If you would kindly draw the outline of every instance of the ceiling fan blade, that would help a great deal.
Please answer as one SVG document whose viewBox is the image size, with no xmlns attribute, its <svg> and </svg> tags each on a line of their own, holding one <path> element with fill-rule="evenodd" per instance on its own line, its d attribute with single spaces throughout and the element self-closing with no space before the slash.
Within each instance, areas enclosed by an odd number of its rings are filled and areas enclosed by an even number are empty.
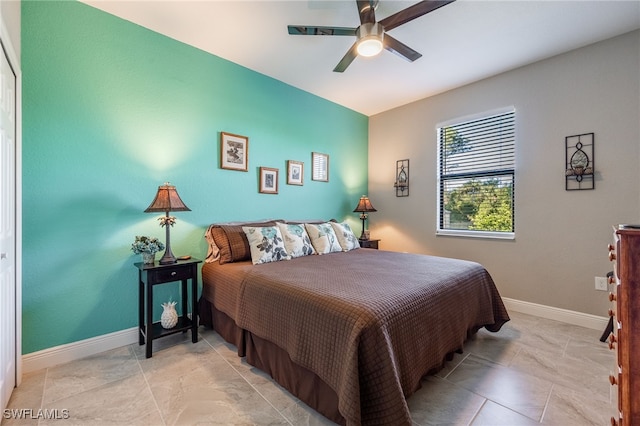
<svg viewBox="0 0 640 426">
<path fill-rule="evenodd" d="M 456 0 L 425 0 L 413 5 L 379 21 L 380 24 L 384 27 L 385 31 L 389 31 L 401 25 L 426 14 L 455 1 Z"/>
<path fill-rule="evenodd" d="M 377 0 L 356 0 L 357 5 L 361 24 L 370 23 L 375 23 L 375 5 L 377 4 Z"/>
<path fill-rule="evenodd" d="M 400 56 L 409 61 L 412 62 L 420 58 L 422 55 L 396 39 L 387 34 L 385 34 L 383 41 L 384 48 L 389 51 Z"/>
<path fill-rule="evenodd" d="M 332 72 L 344 72 L 346 69 L 353 61 L 357 56 L 357 42 L 352 45 L 352 46 L 349 50 L 341 60 L 336 66 Z"/>
<path fill-rule="evenodd" d="M 356 28 L 340 27 L 312 26 L 288 25 L 288 33 L 291 35 L 321 35 L 344 36 L 356 36 Z"/>
</svg>

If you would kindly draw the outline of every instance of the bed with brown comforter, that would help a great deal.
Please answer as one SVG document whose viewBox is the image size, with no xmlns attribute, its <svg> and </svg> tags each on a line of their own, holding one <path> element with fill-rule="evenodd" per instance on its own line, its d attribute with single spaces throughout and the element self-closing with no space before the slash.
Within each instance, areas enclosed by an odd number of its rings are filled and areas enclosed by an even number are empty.
<svg viewBox="0 0 640 426">
<path fill-rule="evenodd" d="M 213 328 L 228 341 L 236 345 L 240 356 L 246 356 L 249 363 L 267 372 L 280 384 L 316 410 L 337 423 L 351 425 L 411 425 L 406 399 L 420 387 L 421 378 L 440 369 L 448 357 L 461 349 L 466 339 L 482 327 L 495 332 L 509 319 L 497 289 L 485 268 L 474 262 L 430 256 L 362 249 L 352 251 L 301 257 L 286 261 L 255 265 L 251 261 L 207 262 L 202 268 L 203 288 L 200 304 L 200 322 Z"/>
</svg>

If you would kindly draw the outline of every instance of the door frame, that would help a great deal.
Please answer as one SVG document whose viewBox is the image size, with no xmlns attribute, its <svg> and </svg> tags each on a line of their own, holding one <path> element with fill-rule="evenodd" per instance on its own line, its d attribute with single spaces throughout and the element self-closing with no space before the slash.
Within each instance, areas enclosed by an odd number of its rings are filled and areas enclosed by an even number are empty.
<svg viewBox="0 0 640 426">
<path fill-rule="evenodd" d="M 16 386 L 20 386 L 22 379 L 22 104 L 21 100 L 22 92 L 22 78 L 19 57 L 16 52 L 4 20 L 0 17 L 0 49 L 3 49 L 7 56 L 9 63 L 16 75 L 16 106 L 15 162 L 15 274 L 15 279 L 16 283 L 15 294 L 16 295 L 15 318 L 16 331 L 15 335 L 16 353 Z"/>
</svg>

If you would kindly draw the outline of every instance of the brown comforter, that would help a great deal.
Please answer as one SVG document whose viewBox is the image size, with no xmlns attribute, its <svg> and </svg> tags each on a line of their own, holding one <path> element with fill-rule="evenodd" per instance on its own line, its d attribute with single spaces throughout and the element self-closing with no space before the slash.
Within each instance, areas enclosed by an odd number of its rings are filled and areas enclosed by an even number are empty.
<svg viewBox="0 0 640 426">
<path fill-rule="evenodd" d="M 339 410 L 349 425 L 369 424 L 410 425 L 411 421 L 405 398 L 418 390 L 423 375 L 441 368 L 448 353 L 461 349 L 468 336 L 483 327 L 496 332 L 509 318 L 498 292 L 488 272 L 479 263 L 438 257 L 360 249 L 349 252 L 307 257 L 255 266 L 248 262 L 221 265 L 210 263 L 203 267 L 203 296 L 235 321 L 238 326 L 272 342 L 286 351 L 294 362 L 314 372 L 337 393 Z"/>
</svg>

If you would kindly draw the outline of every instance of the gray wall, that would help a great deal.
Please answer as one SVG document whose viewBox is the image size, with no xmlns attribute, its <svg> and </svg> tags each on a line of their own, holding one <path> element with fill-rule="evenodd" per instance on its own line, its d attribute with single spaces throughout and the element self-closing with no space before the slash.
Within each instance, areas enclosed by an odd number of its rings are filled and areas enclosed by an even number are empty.
<svg viewBox="0 0 640 426">
<path fill-rule="evenodd" d="M 608 305 L 606 293 L 594 290 L 594 276 L 603 276 L 613 267 L 607 259 L 607 245 L 612 239 L 612 225 L 640 221 L 640 31 L 635 31 L 410 104 L 370 117 L 369 164 L 369 196 L 378 211 L 370 215 L 371 238 L 381 238 L 381 249 L 429 254 L 474 260 L 483 264 L 490 271 L 503 297 L 596 315 L 605 316 Z M 437 219 L 436 186 L 437 158 L 436 123 L 511 105 L 516 107 L 517 142 L 516 155 L 516 239 L 510 241 L 469 238 L 435 236 Z M 595 132 L 596 189 L 587 191 L 565 191 L 564 172 L 565 136 Z M 410 158 L 410 198 L 396 198 L 393 186 L 396 160 Z"/>
</svg>

